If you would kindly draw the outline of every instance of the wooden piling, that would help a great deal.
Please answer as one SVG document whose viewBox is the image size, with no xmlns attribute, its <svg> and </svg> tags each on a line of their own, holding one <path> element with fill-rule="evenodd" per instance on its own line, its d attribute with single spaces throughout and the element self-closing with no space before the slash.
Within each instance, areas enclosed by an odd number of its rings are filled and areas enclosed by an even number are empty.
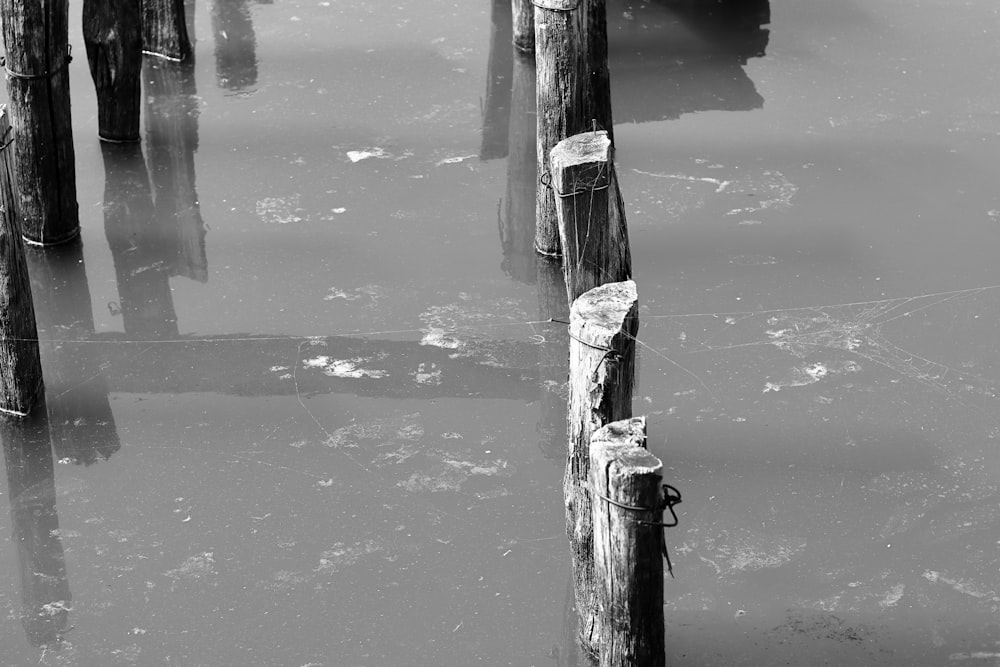
<svg viewBox="0 0 1000 667">
<path fill-rule="evenodd" d="M 193 53 L 185 18 L 185 0 L 141 0 L 141 13 L 143 53 L 168 60 L 180 62 L 186 59 Z"/>
<path fill-rule="evenodd" d="M 549 186 L 548 157 L 553 147 L 564 138 L 593 128 L 595 121 L 599 129 L 606 129 L 613 143 L 609 70 L 607 63 L 607 24 L 605 0 L 534 0 L 535 48 L 537 76 L 537 175 L 543 187 L 538 188 L 535 248 L 540 254 L 557 255 L 561 253 L 554 193 Z"/>
<path fill-rule="evenodd" d="M 665 662 L 664 641 L 662 536 L 662 462 L 646 449 L 646 421 L 644 416 L 607 424 L 592 435 L 590 446 L 590 480 L 593 499 L 594 568 L 598 612 L 597 639 L 600 667 L 663 667 Z"/>
<path fill-rule="evenodd" d="M 534 6 L 532 0 L 511 0 L 511 10 L 513 26 L 513 44 L 516 49 L 526 54 L 533 54 L 535 49 Z"/>
<path fill-rule="evenodd" d="M 79 235 L 79 226 L 71 116 L 68 65 L 71 59 L 68 37 L 68 0 L 0 0 L 6 54 L 4 63 L 13 132 L 14 160 L 20 232 L 29 244 L 47 246 L 67 241 Z"/>
<path fill-rule="evenodd" d="M 83 34 L 91 76 L 95 85 L 98 107 L 98 135 L 101 140 L 115 142 L 136 141 L 140 139 L 139 129 L 142 56 L 142 38 L 138 0 L 83 0 Z"/>
<path fill-rule="evenodd" d="M 594 579 L 592 505 L 589 487 L 590 458 L 589 451 L 592 434 L 608 423 L 630 418 L 635 362 L 635 337 L 638 326 L 638 300 L 636 286 L 633 280 L 602 285 L 583 294 L 571 306 L 569 332 L 570 340 L 567 465 L 564 480 L 567 526 L 571 547 L 582 647 L 590 654 L 597 655 L 597 606 Z"/>
<path fill-rule="evenodd" d="M 0 151 L 0 199 L 2 206 L 0 225 L 0 406 L 0 412 L 23 416 L 32 411 L 42 391 L 42 372 L 36 323 L 24 248 L 18 223 L 18 204 L 11 155 L 12 130 L 6 107 L 0 107 L 0 135 L 3 147 Z"/>
<path fill-rule="evenodd" d="M 625 281 L 631 278 L 630 248 L 623 204 L 619 193 L 611 143 L 606 132 L 597 131 L 575 135 L 559 142 L 551 151 L 551 183 L 557 206 L 558 229 L 563 252 L 563 267 L 568 298 L 571 302 L 585 292 L 604 283 Z"/>
</svg>

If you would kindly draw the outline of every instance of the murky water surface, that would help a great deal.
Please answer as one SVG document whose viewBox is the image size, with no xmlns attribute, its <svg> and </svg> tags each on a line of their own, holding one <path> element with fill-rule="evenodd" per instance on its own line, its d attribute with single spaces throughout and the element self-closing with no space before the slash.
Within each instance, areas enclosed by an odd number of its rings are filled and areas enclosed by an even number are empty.
<svg viewBox="0 0 1000 667">
<path fill-rule="evenodd" d="M 561 492 L 565 409 L 565 329 L 542 321 L 567 313 L 558 274 L 531 253 L 534 191 L 533 65 L 511 54 L 505 2 L 198 1 L 194 6 L 195 65 L 147 64 L 142 144 L 101 147 L 85 58 L 71 64 L 83 244 L 29 258 L 46 368 L 48 418 L 3 428 L 9 528 L 0 531 L 0 646 L 9 665 L 576 665 Z M 995 48 L 1000 12 L 991 2 L 755 2 L 741 12 L 700 12 L 685 3 L 609 1 L 617 157 L 641 302 L 640 376 L 634 412 L 650 416 L 650 445 L 685 498 L 668 538 L 677 577 L 666 581 L 667 644 L 670 664 L 981 664 L 999 660 L 1000 279 L 995 258 L 1000 237 L 1000 55 Z"/>
</svg>

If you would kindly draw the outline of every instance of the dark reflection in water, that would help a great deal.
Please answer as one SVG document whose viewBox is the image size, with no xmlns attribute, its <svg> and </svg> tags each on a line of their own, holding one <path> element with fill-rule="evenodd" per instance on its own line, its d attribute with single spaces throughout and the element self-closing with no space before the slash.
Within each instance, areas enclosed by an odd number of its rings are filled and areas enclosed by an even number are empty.
<svg viewBox="0 0 1000 667">
<path fill-rule="evenodd" d="M 50 444 L 49 426 L 44 405 L 39 405 L 30 416 L 20 419 L 0 418 L 0 433 L 3 443 L 14 543 L 16 547 L 21 583 L 22 605 L 21 621 L 29 642 L 36 647 L 57 645 L 67 628 L 71 599 L 63 549 L 59 533 L 52 451 Z"/>
<path fill-rule="evenodd" d="M 147 172 L 140 143 L 116 144 L 102 143 L 102 150 L 106 177 L 104 200 L 105 231 L 114 262 L 125 332 L 130 337 L 143 339 L 177 337 L 177 321 L 169 280 L 177 245 L 175 228 L 167 227 L 155 216 Z"/>
<path fill-rule="evenodd" d="M 655 0 L 632 3 L 623 11 L 609 12 L 609 62 L 611 66 L 615 121 L 620 122 L 644 122 L 676 118 L 685 113 L 713 110 L 741 111 L 761 108 L 764 101 L 743 69 L 749 58 L 764 56 L 770 32 L 761 26 L 771 23 L 769 0 L 723 0 L 716 2 L 683 2 Z"/>
<path fill-rule="evenodd" d="M 536 253 L 534 249 L 536 180 L 536 80 L 533 56 L 518 52 L 513 54 L 512 85 L 509 89 L 509 123 L 506 129 L 505 144 L 508 148 L 506 199 L 499 213 L 499 228 L 503 257 L 501 267 L 505 274 L 519 282 L 533 285 L 536 280 Z M 509 52 L 516 51 L 508 41 L 505 48 Z"/>
<path fill-rule="evenodd" d="M 199 100 L 196 89 L 193 64 L 187 63 L 173 63 L 146 57 L 143 71 L 145 90 L 146 145 L 149 175 L 152 180 L 155 215 L 165 239 L 171 229 L 176 238 L 173 249 L 163 246 L 161 259 L 167 263 L 165 268 L 170 275 L 184 276 L 199 282 L 207 282 L 208 274 L 205 240 L 206 230 L 201 215 L 196 186 L 194 155 L 198 147 L 198 132 Z"/>
<path fill-rule="evenodd" d="M 234 91 L 242 91 L 256 85 L 258 76 L 256 48 L 256 37 L 248 0 L 214 0 L 211 15 L 215 47 L 216 80 L 220 87 Z"/>
<path fill-rule="evenodd" d="M 489 54 L 487 70 L 487 88 L 482 110 L 483 117 L 482 140 L 480 159 L 485 160 L 505 157 L 508 152 L 508 143 L 507 139 L 508 121 L 511 111 L 511 81 L 513 65 L 513 51 L 512 44 L 513 36 L 511 4 L 509 0 L 493 0 L 491 7 L 491 24 Z"/>
<path fill-rule="evenodd" d="M 88 465 L 111 456 L 120 446 L 108 395 L 107 382 L 99 359 L 95 356 L 93 347 L 76 342 L 92 337 L 95 327 L 82 243 L 78 240 L 69 244 L 27 253 L 31 285 L 42 348 L 43 374 L 46 386 L 48 413 L 53 445 L 58 458 Z"/>
</svg>

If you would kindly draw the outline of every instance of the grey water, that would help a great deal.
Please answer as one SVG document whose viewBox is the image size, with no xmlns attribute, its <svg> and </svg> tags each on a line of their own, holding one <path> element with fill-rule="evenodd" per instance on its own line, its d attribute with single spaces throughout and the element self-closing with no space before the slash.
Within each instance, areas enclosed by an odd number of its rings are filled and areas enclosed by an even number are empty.
<svg viewBox="0 0 1000 667">
<path fill-rule="evenodd" d="M 82 242 L 28 256 L 46 376 L 46 409 L 25 423 L 5 423 L 0 502 L 11 510 L 0 530 L 0 665 L 583 665 L 575 647 L 561 485 L 565 450 L 566 332 L 566 305 L 558 270 L 531 250 L 535 179 L 533 65 L 511 50 L 508 1 L 199 0 L 188 4 L 196 57 L 182 66 L 149 59 L 144 70 L 143 142 L 102 146 L 80 30 L 80 4 L 71 7 L 72 90 Z M 992 2 L 764 0 L 737 3 L 608 0 L 616 165 L 626 208 L 640 302 L 639 376 L 633 412 L 649 416 L 650 449 L 665 462 L 666 480 L 683 492 L 679 526 L 666 532 L 676 578 L 665 580 L 667 659 L 672 665 L 972 665 L 1000 663 L 1000 277 L 995 259 L 1000 240 L 1000 10 Z"/>
</svg>

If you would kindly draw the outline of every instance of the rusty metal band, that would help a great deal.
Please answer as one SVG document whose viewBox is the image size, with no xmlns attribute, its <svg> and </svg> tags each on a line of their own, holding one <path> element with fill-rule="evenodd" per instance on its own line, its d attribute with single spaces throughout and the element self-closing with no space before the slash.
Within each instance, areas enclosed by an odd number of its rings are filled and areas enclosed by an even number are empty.
<svg viewBox="0 0 1000 667">
<path fill-rule="evenodd" d="M 49 79 L 60 73 L 67 68 L 72 59 L 72 45 L 68 45 L 68 49 L 61 65 L 51 70 L 38 74 L 31 74 L 19 72 L 8 67 L 6 62 L 6 58 L 0 58 L 0 62 L 6 73 L 9 78 L 24 80 L 38 80 Z"/>
</svg>

